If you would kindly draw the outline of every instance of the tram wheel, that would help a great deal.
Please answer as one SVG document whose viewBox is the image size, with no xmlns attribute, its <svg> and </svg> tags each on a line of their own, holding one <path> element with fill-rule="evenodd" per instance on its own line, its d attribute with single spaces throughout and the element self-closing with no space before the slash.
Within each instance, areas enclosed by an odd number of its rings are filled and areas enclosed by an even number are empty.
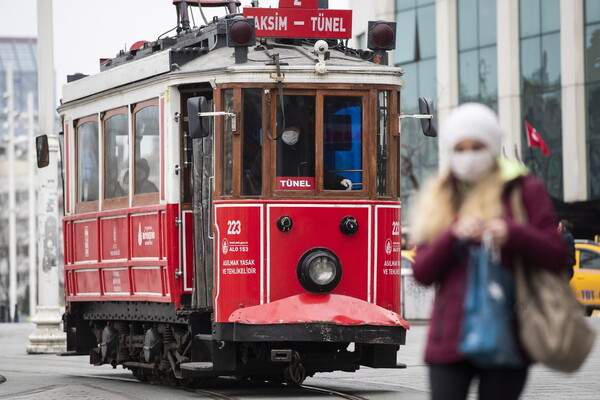
<svg viewBox="0 0 600 400">
<path fill-rule="evenodd" d="M 300 361 L 300 357 L 298 353 L 294 351 L 290 365 L 285 369 L 284 374 L 284 380 L 288 385 L 295 386 L 300 386 L 304 381 L 306 377 L 306 371 L 304 367 Z"/>
<path fill-rule="evenodd" d="M 147 382 L 149 381 L 149 377 L 146 371 L 142 368 L 134 367 L 136 368 L 131 368 L 133 375 L 138 381 L 143 382 Z"/>
</svg>

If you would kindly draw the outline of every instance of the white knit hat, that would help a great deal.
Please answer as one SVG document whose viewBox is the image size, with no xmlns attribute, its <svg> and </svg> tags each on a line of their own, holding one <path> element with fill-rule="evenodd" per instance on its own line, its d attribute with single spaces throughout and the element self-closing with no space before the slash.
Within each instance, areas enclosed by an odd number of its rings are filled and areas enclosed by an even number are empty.
<svg viewBox="0 0 600 400">
<path fill-rule="evenodd" d="M 499 156 L 502 131 L 497 117 L 493 110 L 483 104 L 475 103 L 464 103 L 450 112 L 445 121 L 440 132 L 440 150 L 447 155 L 451 154 L 458 143 L 466 139 L 472 139 L 480 141 L 486 144 L 495 156 Z"/>
</svg>

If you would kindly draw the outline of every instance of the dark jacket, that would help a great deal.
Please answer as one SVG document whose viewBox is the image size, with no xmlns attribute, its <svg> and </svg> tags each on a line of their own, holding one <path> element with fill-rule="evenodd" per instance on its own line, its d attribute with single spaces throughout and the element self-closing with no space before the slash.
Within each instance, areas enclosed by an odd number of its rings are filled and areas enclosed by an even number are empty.
<svg viewBox="0 0 600 400">
<path fill-rule="evenodd" d="M 463 305 L 466 288 L 468 244 L 458 241 L 448 229 L 433 242 L 419 248 L 415 259 L 414 270 L 415 279 L 425 285 L 438 284 L 438 289 L 430 322 L 430 329 L 425 354 L 425 361 L 429 363 L 448 363 L 466 359 L 458 350 L 463 318 Z M 508 239 L 501 251 L 501 262 L 504 267 L 513 269 L 513 256 L 521 256 L 525 265 L 558 270 L 565 268 L 564 263 L 556 260 L 564 260 L 566 251 L 564 242 L 556 229 L 557 222 L 550 198 L 541 182 L 532 176 L 520 176 L 507 183 L 503 197 L 503 201 L 508 231 Z M 529 220 L 529 225 L 519 224 L 513 220 L 510 208 L 509 194 L 512 185 L 521 185 L 523 204 Z"/>
<path fill-rule="evenodd" d="M 566 264 L 568 272 L 568 278 L 569 280 L 573 277 L 574 273 L 574 268 L 573 268 L 576 263 L 575 252 L 575 243 L 574 238 L 570 231 L 566 230 L 561 233 L 567 249 Z"/>
</svg>

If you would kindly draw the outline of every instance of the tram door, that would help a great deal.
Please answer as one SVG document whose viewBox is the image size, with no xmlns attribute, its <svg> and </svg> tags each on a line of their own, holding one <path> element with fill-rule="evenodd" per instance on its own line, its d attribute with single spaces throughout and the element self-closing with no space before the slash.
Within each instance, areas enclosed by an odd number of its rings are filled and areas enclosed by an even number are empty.
<svg viewBox="0 0 600 400">
<path fill-rule="evenodd" d="M 204 106 L 212 109 L 212 103 L 213 91 L 209 83 L 180 87 L 181 99 L 181 106 L 183 122 L 181 126 L 183 168 L 182 173 L 181 197 L 182 201 L 181 207 L 184 218 L 184 234 L 186 238 L 183 249 L 185 257 L 193 259 L 193 306 L 203 309 L 212 308 L 213 269 L 212 218 L 211 211 L 212 207 L 213 167 L 213 135 L 212 124 L 206 137 L 193 138 L 190 134 L 189 113 L 196 113 L 200 110 L 188 108 L 188 100 L 202 98 Z M 187 223 L 192 225 L 191 230 Z"/>
</svg>

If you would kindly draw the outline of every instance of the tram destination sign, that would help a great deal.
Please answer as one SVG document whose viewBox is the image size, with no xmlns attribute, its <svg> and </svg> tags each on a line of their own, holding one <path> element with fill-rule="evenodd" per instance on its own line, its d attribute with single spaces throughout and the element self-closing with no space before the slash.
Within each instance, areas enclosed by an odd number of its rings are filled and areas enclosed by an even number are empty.
<svg viewBox="0 0 600 400">
<path fill-rule="evenodd" d="M 308 38 L 323 38 L 348 39 L 352 37 L 352 10 L 311 9 L 297 8 L 245 8 L 243 12 L 244 18 L 255 18 L 256 37 Z"/>
</svg>

